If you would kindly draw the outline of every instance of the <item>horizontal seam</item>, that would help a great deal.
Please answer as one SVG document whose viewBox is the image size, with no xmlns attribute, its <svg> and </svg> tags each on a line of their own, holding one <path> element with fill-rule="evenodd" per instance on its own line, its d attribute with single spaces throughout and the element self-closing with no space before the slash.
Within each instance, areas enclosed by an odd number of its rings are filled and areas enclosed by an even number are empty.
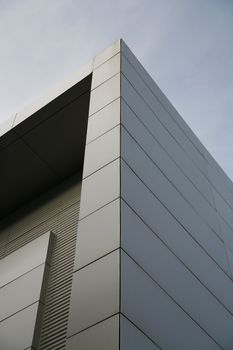
<svg viewBox="0 0 233 350">
<path fill-rule="evenodd" d="M 172 120 L 176 125 L 189 141 L 200 155 L 202 156 L 203 160 L 206 160 L 205 156 L 198 148 L 188 136 L 185 132 L 177 122 L 170 112 L 166 107 L 159 97 L 158 97 L 147 83 L 146 81 L 138 71 L 133 64 L 132 64 L 124 53 L 122 53 L 124 57 L 136 73 L 143 82 L 145 84 L 152 94 L 157 100 L 168 114 Z M 168 99 L 168 102 L 176 112 L 179 116 L 178 110 L 177 112 L 174 107 Z M 192 131 L 186 123 L 185 120 L 184 122 L 186 125 L 190 130 L 192 133 Z M 201 142 L 202 141 L 198 140 L 201 144 L 204 147 Z M 163 94 L 159 87 L 158 88 L 161 92 Z M 195 134 L 193 135 L 196 137 L 197 137 Z M 164 94 L 165 98 L 167 97 Z M 155 83 L 153 80 L 153 79 L 151 80 Z M 181 117 L 180 115 L 181 119 L 184 119 Z"/>
<path fill-rule="evenodd" d="M 93 72 L 97 69 L 103 65 L 107 62 L 111 60 L 113 58 L 119 54 L 121 54 L 121 51 L 119 47 L 119 51 L 112 56 L 110 57 L 106 60 L 95 67 L 93 68 Z M 96 58 L 100 55 L 101 55 L 101 53 L 97 55 L 96 55 L 93 60 L 93 62 L 94 62 Z"/>
<path fill-rule="evenodd" d="M 222 346 L 203 328 L 192 316 L 188 313 L 187 312 L 172 296 L 156 281 L 141 265 L 133 258 L 123 249 L 121 248 L 122 251 L 138 266 L 153 282 L 169 297 L 184 313 L 207 335 L 211 339 L 222 349 L 224 350 Z"/>
<path fill-rule="evenodd" d="M 131 86 L 137 95 L 141 98 L 144 103 L 162 126 L 168 133 L 170 136 L 176 143 L 179 147 L 184 153 L 187 157 L 193 164 L 195 168 L 197 168 L 202 175 L 202 177 L 203 175 L 210 186 L 212 186 L 221 197 L 228 206 L 233 210 L 233 209 L 226 199 L 225 199 L 215 186 L 210 180 L 207 174 L 205 174 L 195 162 L 189 156 L 184 149 L 181 144 L 177 142 L 176 138 L 172 135 L 168 129 L 160 120 L 157 115 L 152 109 L 142 96 L 140 94 L 134 86 L 123 73 L 122 74 L 127 81 Z M 136 116 L 138 115 L 132 109 L 123 97 L 122 98 Z"/>
<path fill-rule="evenodd" d="M 74 269 L 73 274 L 74 274 L 91 265 L 95 263 L 103 258 L 108 257 L 106 256 L 110 255 L 115 252 L 121 248 L 120 245 L 114 249 L 110 251 L 105 254 L 104 254 L 97 258 L 82 266 L 80 268 Z M 78 240 L 78 235 L 77 238 Z"/>
<path fill-rule="evenodd" d="M 29 270 L 19 276 L 18 276 L 0 287 L 0 290 L 13 282 L 28 274 L 33 271 L 39 267 L 41 267 L 43 265 L 47 265 L 48 267 L 52 266 L 47 262 L 46 261 Z"/>
<path fill-rule="evenodd" d="M 0 324 L 10 318 L 25 310 L 30 307 L 38 303 L 39 304 L 44 305 L 42 306 L 46 305 L 38 299 L 39 300 L 37 300 L 34 302 L 26 306 L 19 310 L 8 316 L 3 319 L 0 320 Z"/>
<path fill-rule="evenodd" d="M 99 171 L 103 169 L 107 166 L 111 164 L 117 160 L 120 159 L 120 155 L 118 156 L 105 164 L 97 169 L 91 173 L 84 177 L 83 177 L 82 181 L 83 181 L 85 180 Z"/>
<path fill-rule="evenodd" d="M 131 133 L 124 125 L 122 126 L 126 132 L 134 141 L 145 155 L 159 171 L 167 180 L 171 185 L 179 194 L 183 199 L 192 209 L 196 214 L 209 228 L 217 237 L 222 243 L 224 243 L 223 239 L 222 239 L 209 223 L 200 215 L 192 205 L 190 202 L 184 195 L 170 179 L 160 167 L 152 158 Z M 214 210 L 215 214 L 216 212 L 212 206 L 210 207 Z"/>
<path fill-rule="evenodd" d="M 92 117 L 96 114 L 97 114 L 101 111 L 106 108 L 110 105 L 118 100 L 120 100 L 121 96 L 119 94 L 119 96 L 109 102 L 99 109 L 93 113 L 88 115 L 88 119 Z"/>
<path fill-rule="evenodd" d="M 91 326 L 88 326 L 77 332 L 73 333 L 66 338 L 69 339 L 79 334 L 84 332 L 89 329 L 105 321 L 106 321 L 115 316 L 120 315 L 120 312 L 116 312 L 118 313 L 114 313 L 109 316 L 104 318 L 99 321 L 95 322 L 96 323 L 89 325 Z"/>
<path fill-rule="evenodd" d="M 147 189 L 159 202 L 168 212 L 175 220 L 188 234 L 201 248 L 216 264 L 224 273 L 230 280 L 232 280 L 231 278 L 225 271 L 205 249 L 205 248 L 200 245 L 200 244 L 191 234 L 185 227 L 170 211 L 161 201 L 154 193 L 135 172 L 130 166 L 124 159 L 122 159 L 131 171 Z"/>
<path fill-rule="evenodd" d="M 180 262 L 196 279 L 217 301 L 221 304 L 223 308 L 233 316 L 233 312 L 231 312 L 225 304 L 208 288 L 191 269 L 187 265 L 169 246 L 159 235 L 156 231 L 151 228 L 146 222 L 137 212 L 134 208 L 132 208 L 130 204 L 123 198 L 122 199 L 122 200 L 133 212 L 145 226 L 149 229 L 152 234 L 156 236 L 157 239 L 169 250 L 171 254 L 177 258 Z M 122 248 L 123 250 L 125 249 L 123 248 Z"/>
<path fill-rule="evenodd" d="M 97 140 L 108 133 L 109 132 L 113 130 L 121 125 L 120 122 L 120 120 L 118 123 L 104 132 L 96 137 L 92 139 L 88 142 L 87 141 L 86 146 Z"/>
</svg>

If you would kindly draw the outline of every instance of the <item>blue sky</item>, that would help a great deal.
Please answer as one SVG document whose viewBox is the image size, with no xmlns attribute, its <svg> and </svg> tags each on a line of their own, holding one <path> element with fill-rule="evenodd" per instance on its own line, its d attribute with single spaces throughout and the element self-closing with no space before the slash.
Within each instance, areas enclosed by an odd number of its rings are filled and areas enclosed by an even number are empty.
<svg viewBox="0 0 233 350">
<path fill-rule="evenodd" d="M 97 53 L 117 39 L 122 37 L 185 120 L 231 178 L 233 178 L 233 0 L 84 0 L 0 0 L 0 43 L 1 47 L 0 64 L 0 123 L 30 103 L 31 103 Z"/>
</svg>

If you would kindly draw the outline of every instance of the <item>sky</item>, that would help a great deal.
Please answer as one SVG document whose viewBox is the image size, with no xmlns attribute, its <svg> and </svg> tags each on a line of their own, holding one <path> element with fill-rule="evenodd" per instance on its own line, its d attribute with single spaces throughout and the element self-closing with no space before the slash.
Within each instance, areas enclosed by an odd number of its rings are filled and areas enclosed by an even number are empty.
<svg viewBox="0 0 233 350">
<path fill-rule="evenodd" d="M 0 123 L 36 100 L 48 90 L 64 79 L 118 38 L 123 38 L 128 45 L 184 119 L 233 181 L 233 0 L 31 0 L 0 0 Z"/>
</svg>

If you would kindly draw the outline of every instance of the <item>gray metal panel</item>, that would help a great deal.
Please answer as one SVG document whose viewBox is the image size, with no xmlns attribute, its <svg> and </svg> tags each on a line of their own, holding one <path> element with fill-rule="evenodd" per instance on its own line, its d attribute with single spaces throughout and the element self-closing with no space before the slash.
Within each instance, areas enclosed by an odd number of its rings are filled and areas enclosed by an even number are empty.
<svg viewBox="0 0 233 350">
<path fill-rule="evenodd" d="M 40 296 L 45 265 L 43 264 L 13 281 L 9 283 L 0 289 L 0 321 L 21 310 L 29 305 L 34 303 L 40 299 Z"/>
<path fill-rule="evenodd" d="M 108 80 L 104 83 L 96 88 L 96 89 L 92 90 L 91 95 L 90 102 L 89 115 L 93 114 L 102 108 L 116 99 L 119 98 L 120 94 L 120 74 L 115 75 L 115 76 Z"/>
<path fill-rule="evenodd" d="M 46 261 L 47 257 L 49 242 L 51 233 L 49 232 L 34 240 L 6 257 L 0 261 L 0 273 L 1 277 L 0 286 L 1 287 L 24 274 L 29 271 Z"/>
<path fill-rule="evenodd" d="M 139 120 L 124 102 L 122 102 L 122 123 L 147 154 L 173 184 L 190 204 L 198 213 L 214 230 L 220 236 L 220 228 L 215 209 L 203 196 L 200 189 L 195 187 L 191 181 L 184 174 L 168 154 L 152 136 Z"/>
<path fill-rule="evenodd" d="M 223 218 L 218 215 L 219 220 L 222 233 L 225 244 L 233 251 L 233 230 L 230 226 L 230 225 L 225 222 Z"/>
<path fill-rule="evenodd" d="M 229 264 L 231 272 L 232 277 L 233 279 L 233 251 L 231 250 L 227 247 L 226 247 L 228 259 Z"/>
<path fill-rule="evenodd" d="M 120 53 L 117 54 L 106 61 L 101 65 L 93 71 L 92 84 L 92 89 L 94 89 L 105 81 L 109 79 L 116 74 L 120 72 Z"/>
<path fill-rule="evenodd" d="M 199 216 L 165 177 L 132 138 L 122 130 L 122 157 L 163 204 L 172 214 L 186 229 L 190 233 L 194 239 L 198 241 L 202 246 L 220 265 L 226 272 L 229 272 L 223 243 L 216 234 Z"/>
<path fill-rule="evenodd" d="M 121 284 L 121 303 L 122 312 L 158 345 L 169 350 L 189 349 L 190 350 L 217 350 L 222 349 L 180 308 L 180 307 L 130 258 L 122 251 L 121 264 L 122 281 Z"/>
<path fill-rule="evenodd" d="M 122 52 L 130 63 L 134 68 L 152 92 L 160 101 L 177 124 L 183 131 L 194 145 L 202 154 L 206 156 L 207 151 L 200 141 L 183 119 L 161 90 L 136 57 L 122 40 L 121 46 Z"/>
<path fill-rule="evenodd" d="M 87 217 L 83 219 L 79 222 L 78 235 L 76 246 L 76 256 L 75 260 L 74 271 L 95 260 L 119 247 L 120 243 L 120 206 L 119 199 L 117 199 Z"/>
<path fill-rule="evenodd" d="M 122 350 L 157 350 L 161 349 L 144 334 L 123 316 L 121 314 L 120 319 L 120 330 L 121 334 L 120 339 L 121 339 L 120 348 Z"/>
<path fill-rule="evenodd" d="M 106 320 L 101 322 L 96 325 L 85 330 L 80 333 L 69 338 L 67 340 L 66 350 L 78 350 L 76 349 L 85 350 L 119 350 L 119 316 L 117 315 Z"/>
<path fill-rule="evenodd" d="M 8 318 L 0 323 L 0 342 L 1 350 L 21 350 L 31 346 L 33 343 L 33 339 L 34 331 L 37 315 L 38 307 L 39 303 L 36 303 L 19 312 L 11 317 Z"/>
<path fill-rule="evenodd" d="M 208 176 L 214 178 L 216 182 L 216 186 L 218 184 L 217 188 L 221 189 L 226 195 L 226 199 L 230 201 L 232 207 L 233 199 L 233 183 L 232 181 L 224 171 L 213 157 L 208 153 L 207 156 L 207 164 Z M 227 196 L 229 193 L 229 197 Z"/>
<path fill-rule="evenodd" d="M 0 237 L 5 237 L 6 242 L 0 240 L 0 245 L 1 257 L 5 257 L 50 230 L 54 233 L 55 237 L 54 245 L 52 245 L 52 256 L 50 262 L 51 266 L 50 273 L 48 280 L 46 303 L 44 315 L 42 319 L 42 329 L 40 334 L 37 334 L 41 341 L 39 348 L 45 350 L 53 348 L 65 349 L 66 334 L 68 319 L 74 256 L 78 222 L 80 191 L 80 173 L 76 175 L 64 182 L 59 186 L 30 203 L 25 207 L 11 215 L 6 222 L 1 222 Z M 26 289 L 24 291 L 25 296 L 32 290 L 34 290 L 34 286 L 31 286 L 30 290 Z M 20 301 L 23 295 L 16 298 Z"/>
<path fill-rule="evenodd" d="M 219 344 L 225 349 L 231 350 L 233 342 L 233 315 L 227 310 L 223 306 L 190 271 L 184 265 L 139 218 L 123 201 L 121 214 L 122 222 L 121 239 L 122 247 L 174 300 L 190 317 L 194 320 Z"/>
<path fill-rule="evenodd" d="M 203 173 L 206 173 L 205 161 L 204 157 L 194 146 L 174 121 L 161 103 L 156 96 L 153 95 L 151 91 L 148 87 L 133 68 L 131 64 L 122 55 L 122 71 L 125 76 L 143 98 L 150 108 L 159 119 L 166 128 L 182 147 L 189 156 L 195 163 Z"/>
<path fill-rule="evenodd" d="M 83 180 L 82 183 L 81 205 L 80 210 L 80 219 L 86 216 L 96 210 L 100 208 L 110 202 L 119 197 L 120 190 L 119 177 L 120 172 L 119 165 L 119 158 Z"/>
<path fill-rule="evenodd" d="M 93 173 L 109 163 L 120 156 L 120 128 L 121 127 L 117 126 L 103 135 L 93 141 L 86 146 L 85 153 L 84 163 L 83 178 Z"/>
<path fill-rule="evenodd" d="M 213 168 L 212 169 L 208 163 L 207 162 L 208 176 L 209 180 L 213 186 L 213 189 L 219 193 L 223 198 L 226 203 L 232 208 L 233 208 L 233 192 L 232 188 L 233 186 L 232 182 L 231 184 L 227 183 L 231 180 L 228 180 L 228 182 L 226 182 L 226 175 L 222 172 L 224 171 L 221 172 L 217 169 Z"/>
<path fill-rule="evenodd" d="M 216 263 L 184 229 L 169 213 L 161 204 L 151 192 L 134 174 L 127 166 L 123 160 L 122 163 L 121 181 L 122 187 L 121 191 L 123 199 L 134 209 L 143 220 L 161 239 L 185 264 L 200 280 L 203 284 L 207 286 L 209 290 L 215 294 L 229 310 L 233 313 L 233 285 L 232 281 Z"/>
<path fill-rule="evenodd" d="M 86 141 L 88 143 L 111 129 L 116 126 L 120 123 L 120 98 L 119 98 L 91 116 L 88 120 L 87 138 Z"/>
<path fill-rule="evenodd" d="M 136 91 L 129 83 L 127 79 L 123 75 L 121 81 L 122 96 L 132 110 L 153 136 L 160 144 L 166 151 L 174 161 L 183 171 L 186 175 L 200 190 L 208 201 L 213 205 L 214 203 L 210 185 L 208 180 L 194 164 L 187 155 L 174 138 L 170 135 L 168 131 L 156 117 L 140 96 Z M 124 109 L 124 104 L 122 106 Z M 124 119 L 123 112 L 122 114 Z"/>
<path fill-rule="evenodd" d="M 226 247 L 228 259 L 229 264 L 231 272 L 232 278 L 233 280 L 233 251 L 231 250 L 227 247 Z"/>
<path fill-rule="evenodd" d="M 93 65 L 94 69 L 108 60 L 115 55 L 120 51 L 120 40 L 118 40 L 114 42 L 114 44 L 107 48 L 96 56 L 95 57 L 93 61 Z"/>
<path fill-rule="evenodd" d="M 71 300 L 69 324 L 68 333 L 68 337 L 83 330 L 108 317 L 119 312 L 119 249 L 74 273 L 73 278 L 73 283 Z"/>
<path fill-rule="evenodd" d="M 222 217 L 230 227 L 233 231 L 233 210 L 223 199 L 218 193 L 218 192 L 213 189 L 214 196 L 217 210 Z"/>
</svg>

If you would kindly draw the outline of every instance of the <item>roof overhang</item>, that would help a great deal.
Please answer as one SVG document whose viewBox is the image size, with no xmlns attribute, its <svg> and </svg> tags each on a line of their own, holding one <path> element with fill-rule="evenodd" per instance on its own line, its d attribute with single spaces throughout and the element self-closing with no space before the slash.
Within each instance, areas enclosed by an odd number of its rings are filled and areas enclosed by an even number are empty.
<svg viewBox="0 0 233 350">
<path fill-rule="evenodd" d="M 4 217 L 30 200 L 49 189 L 76 172 L 82 171 L 84 155 L 88 114 L 89 106 L 91 82 L 91 72 L 89 68 L 83 73 L 89 73 L 77 83 L 67 84 L 60 91 L 48 96 L 40 103 L 31 107 L 30 111 L 24 111 L 16 115 L 12 120 L 12 124 L 8 129 L 0 138 L 0 219 Z"/>
</svg>

